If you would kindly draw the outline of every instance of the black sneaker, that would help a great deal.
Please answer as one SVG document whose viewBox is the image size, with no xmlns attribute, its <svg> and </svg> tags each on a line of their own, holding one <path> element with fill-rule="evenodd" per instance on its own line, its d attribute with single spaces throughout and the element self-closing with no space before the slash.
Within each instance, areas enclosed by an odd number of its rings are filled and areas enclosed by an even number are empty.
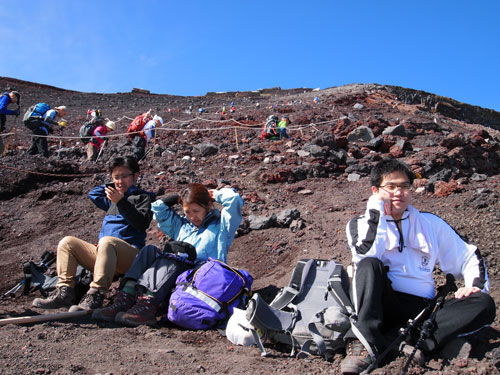
<svg viewBox="0 0 500 375">
<path fill-rule="evenodd" d="M 348 341 L 346 351 L 347 354 L 341 364 L 341 370 L 342 374 L 347 375 L 357 375 L 361 373 L 369 367 L 372 362 L 372 358 L 370 356 L 367 350 L 362 343 L 358 340 L 354 339 Z"/>
<path fill-rule="evenodd" d="M 104 294 L 97 289 L 91 288 L 82 299 L 78 305 L 74 305 L 70 307 L 69 312 L 82 311 L 88 311 L 98 309 L 102 307 L 104 299 Z"/>
<path fill-rule="evenodd" d="M 45 309 L 52 309 L 67 308 L 75 303 L 75 292 L 73 288 L 66 286 L 61 286 L 52 291 L 48 297 L 44 299 L 42 298 L 35 298 L 32 303 L 32 306 L 35 307 Z"/>
</svg>

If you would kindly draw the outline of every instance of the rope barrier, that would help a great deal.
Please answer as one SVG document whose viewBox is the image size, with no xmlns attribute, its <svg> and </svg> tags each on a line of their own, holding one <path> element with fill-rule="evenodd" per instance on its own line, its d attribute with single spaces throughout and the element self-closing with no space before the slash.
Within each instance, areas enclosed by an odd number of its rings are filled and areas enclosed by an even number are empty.
<svg viewBox="0 0 500 375">
<path fill-rule="evenodd" d="M 236 129 L 251 130 L 260 129 L 265 123 L 249 124 L 245 124 L 231 119 L 222 121 L 208 120 L 211 122 L 233 122 L 239 124 L 239 126 L 231 126 L 211 128 L 199 128 L 201 127 L 185 129 L 187 128 L 167 128 L 164 126 L 155 128 L 156 131 L 190 132 L 210 132 Z M 312 127 L 319 131 L 316 127 L 320 125 L 327 125 L 335 122 L 339 120 L 339 118 L 320 122 L 306 124 L 288 125 L 286 130 L 296 131 L 294 130 L 306 129 Z M 39 137 L 58 140 L 59 139 L 80 139 L 80 136 L 68 136 L 46 135 L 35 135 L 24 132 L 17 132 L 18 135 L 30 137 L 34 136 Z M 101 138 L 114 138 L 137 134 L 138 134 L 142 131 L 134 132 L 102 135 Z M 0 134 L 0 135 L 5 137 L 15 133 L 11 132 L 9 133 Z M 192 121 L 198 119 L 198 118 L 191 120 Z"/>
</svg>

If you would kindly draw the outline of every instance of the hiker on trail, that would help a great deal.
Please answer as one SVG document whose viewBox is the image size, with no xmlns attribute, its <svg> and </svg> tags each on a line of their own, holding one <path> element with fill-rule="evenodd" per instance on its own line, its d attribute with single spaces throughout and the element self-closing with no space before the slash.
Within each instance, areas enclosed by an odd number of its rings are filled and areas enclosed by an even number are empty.
<svg viewBox="0 0 500 375">
<path fill-rule="evenodd" d="M 291 122 L 288 116 L 289 115 L 283 115 L 280 121 L 277 123 L 276 128 L 281 140 L 284 137 L 288 139 L 291 137 L 287 134 L 287 129 L 286 131 L 287 125 Z"/>
<path fill-rule="evenodd" d="M 72 306 L 69 311 L 90 310 L 102 307 L 104 297 L 110 286 L 115 275 L 123 275 L 129 268 L 141 248 L 145 245 L 146 231 L 152 219 L 151 203 L 154 199 L 154 194 L 140 189 L 135 185 L 139 176 L 139 166 L 134 157 L 116 157 L 109 163 L 109 170 L 113 183 L 97 186 L 90 191 L 89 197 L 96 206 L 106 212 L 99 235 L 97 245 L 85 241 L 72 236 L 66 236 L 59 243 L 57 250 L 57 273 L 59 279 L 55 290 L 47 299 L 37 298 L 32 302 L 34 307 L 46 309 L 55 309 Z M 78 264 L 87 269 L 93 271 L 93 280 L 87 293 L 82 299 L 78 305 L 74 305 L 75 301 L 75 276 Z"/>
<path fill-rule="evenodd" d="M 19 92 L 12 90 L 3 93 L 0 97 L 0 131 L 5 130 L 6 118 L 7 115 L 18 116 L 20 113 L 19 105 L 20 107 L 20 96 Z M 17 103 L 17 109 L 13 110 L 8 109 L 8 105 L 12 103 L 15 104 Z"/>
<path fill-rule="evenodd" d="M 435 296 L 435 286 L 433 278 L 434 266 L 438 264 L 443 273 L 463 278 L 465 286 L 458 289 L 451 300 L 445 302 L 442 308 L 436 312 L 435 328 L 422 344 L 423 353 L 429 353 L 450 343 L 459 335 L 466 335 L 490 324 L 495 318 L 495 303 L 488 293 L 489 287 L 488 275 L 482 258 L 478 249 L 461 238 L 449 224 L 434 214 L 419 211 L 411 205 L 414 174 L 407 165 L 398 160 L 384 159 L 375 165 L 371 173 L 371 196 L 368 201 L 365 215 L 350 220 L 346 230 L 355 270 L 352 285 L 352 296 L 358 318 L 355 326 L 369 345 L 365 348 L 351 330 L 346 334 L 347 354 L 341 365 L 342 374 L 358 374 L 367 368 L 388 345 L 385 335 L 403 326 L 410 318 L 414 319 L 429 303 Z M 422 358 L 422 351 L 416 355 Z"/>
<path fill-rule="evenodd" d="M 226 262 L 228 250 L 234 238 L 236 231 L 242 220 L 241 210 L 244 203 L 241 197 L 231 188 L 223 188 L 219 190 L 208 190 L 203 184 L 191 184 L 179 195 L 175 194 L 155 201 L 152 205 L 152 211 L 161 231 L 176 241 L 180 241 L 193 245 L 197 253 L 195 263 L 206 261 L 209 257 Z M 94 311 L 92 317 L 99 320 L 114 321 L 133 326 L 144 324 L 152 325 L 156 324 L 156 316 L 159 304 L 169 298 L 172 278 L 168 278 L 169 268 L 176 265 L 163 255 L 158 247 L 150 245 L 143 248 L 122 280 L 122 286 L 112 305 L 106 308 Z M 184 212 L 184 216 L 177 215 L 174 207 L 177 203 L 181 204 Z M 187 268 L 175 270 L 173 281 L 182 272 Z M 214 201 L 220 204 L 224 208 L 220 211 L 214 207 Z"/>
<path fill-rule="evenodd" d="M 100 149 L 105 146 L 105 142 L 107 142 L 107 138 L 105 137 L 107 133 L 116 129 L 116 124 L 112 121 L 108 121 L 102 124 L 105 120 L 101 122 L 99 118 L 96 118 L 97 124 L 98 124 L 95 128 L 92 133 L 92 137 L 86 146 L 87 160 L 90 161 L 95 161 L 99 154 Z"/>
<path fill-rule="evenodd" d="M 147 145 L 150 139 L 154 138 L 156 134 L 156 127 L 161 127 L 163 124 L 163 119 L 159 116 L 155 114 L 152 119 L 148 121 L 133 140 L 134 151 L 133 152 L 137 160 L 141 160 L 145 156 Z"/>
<path fill-rule="evenodd" d="M 52 130 L 52 125 L 59 125 L 58 120 L 62 121 L 66 113 L 66 106 L 59 106 L 52 109 L 46 103 L 39 103 L 31 107 L 25 115 L 24 123 L 33 133 L 31 145 L 27 152 L 30 155 L 40 154 L 45 157 L 49 157 L 47 137 Z"/>
<path fill-rule="evenodd" d="M 89 109 L 87 112 L 87 118 L 91 117 L 90 118 L 90 121 L 94 121 L 94 123 L 97 119 L 102 118 L 102 111 L 99 109 Z"/>
<path fill-rule="evenodd" d="M 139 136 L 139 133 L 150 120 L 152 120 L 153 116 L 151 114 L 151 108 L 149 111 L 141 114 L 135 117 L 129 125 L 126 132 L 127 136 L 129 142 L 133 142 L 135 138 Z"/>
</svg>

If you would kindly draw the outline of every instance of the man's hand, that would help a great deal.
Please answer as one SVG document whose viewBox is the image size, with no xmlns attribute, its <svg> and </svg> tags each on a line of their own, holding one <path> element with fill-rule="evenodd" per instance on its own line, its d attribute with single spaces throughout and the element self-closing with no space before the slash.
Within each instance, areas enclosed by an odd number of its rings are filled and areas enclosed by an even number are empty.
<svg viewBox="0 0 500 375">
<path fill-rule="evenodd" d="M 14 109 L 14 114 L 15 116 L 19 116 L 20 114 L 20 109 L 19 108 L 15 110 Z"/>
<path fill-rule="evenodd" d="M 105 189 L 106 197 L 114 203 L 116 204 L 125 196 L 119 192 L 114 188 L 110 186 L 106 186 Z"/>
<path fill-rule="evenodd" d="M 384 214 L 387 215 L 391 215 L 392 211 L 391 194 L 381 188 L 378 188 L 378 190 L 375 194 L 375 195 L 379 200 L 383 202 L 384 206 Z"/>
<path fill-rule="evenodd" d="M 482 290 L 477 287 L 461 287 L 456 291 L 454 295 L 456 299 L 460 299 L 461 298 L 470 296 L 472 294 L 480 292 Z"/>
</svg>

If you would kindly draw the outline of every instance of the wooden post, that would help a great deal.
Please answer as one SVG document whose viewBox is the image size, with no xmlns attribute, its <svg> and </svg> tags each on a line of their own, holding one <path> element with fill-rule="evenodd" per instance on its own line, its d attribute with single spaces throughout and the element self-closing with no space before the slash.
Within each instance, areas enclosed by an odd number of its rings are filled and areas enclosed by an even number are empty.
<svg viewBox="0 0 500 375">
<path fill-rule="evenodd" d="M 239 153 L 238 137 L 237 129 L 235 126 L 235 134 L 236 148 Z"/>
<path fill-rule="evenodd" d="M 81 317 L 92 314 L 93 310 L 85 311 L 65 312 L 48 314 L 44 314 L 32 316 L 28 316 L 16 317 L 12 318 L 0 319 L 0 326 L 10 324 L 23 324 L 39 322 L 54 320 L 66 319 L 70 318 Z"/>
</svg>

